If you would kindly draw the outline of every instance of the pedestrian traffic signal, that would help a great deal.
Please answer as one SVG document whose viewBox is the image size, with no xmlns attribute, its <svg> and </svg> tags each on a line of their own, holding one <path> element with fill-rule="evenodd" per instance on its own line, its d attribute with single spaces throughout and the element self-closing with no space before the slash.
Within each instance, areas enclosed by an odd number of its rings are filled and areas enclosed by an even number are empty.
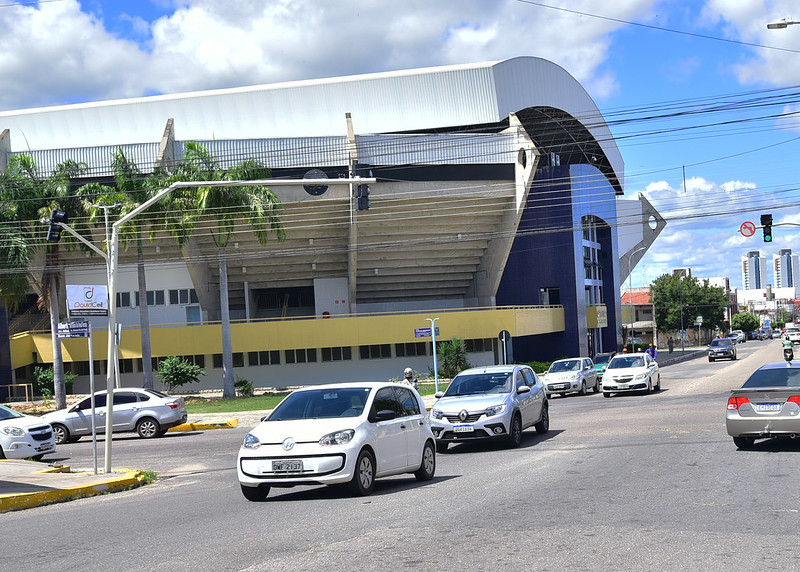
<svg viewBox="0 0 800 572">
<path fill-rule="evenodd" d="M 772 242 L 772 230 L 773 218 L 771 214 L 761 214 L 761 224 L 763 228 L 763 242 Z"/>
<path fill-rule="evenodd" d="M 64 211 L 55 210 L 51 211 L 50 224 L 46 239 L 49 242 L 59 242 L 60 240 L 62 228 L 60 223 L 67 223 L 68 218 L 66 213 Z"/>
<path fill-rule="evenodd" d="M 370 198 L 369 200 L 370 191 L 369 186 L 365 184 L 361 184 L 356 187 L 357 210 L 368 210 L 370 207 Z"/>
</svg>

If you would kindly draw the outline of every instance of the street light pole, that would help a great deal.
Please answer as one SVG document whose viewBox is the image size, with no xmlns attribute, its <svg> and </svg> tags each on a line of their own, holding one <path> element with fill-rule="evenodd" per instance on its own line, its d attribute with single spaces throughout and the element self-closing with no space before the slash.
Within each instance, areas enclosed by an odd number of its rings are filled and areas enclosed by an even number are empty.
<svg viewBox="0 0 800 572">
<path fill-rule="evenodd" d="M 791 25 L 800 24 L 800 22 L 796 21 L 786 18 L 785 18 L 776 22 L 768 23 L 767 25 L 767 29 L 781 29 L 786 28 Z"/>
<path fill-rule="evenodd" d="M 435 378 L 435 392 L 439 392 L 438 379 L 438 369 L 437 356 L 436 337 L 436 333 L 435 322 L 441 318 L 437 317 L 438 318 L 426 318 L 431 324 L 431 330 L 433 349 L 433 363 Z"/>
<path fill-rule="evenodd" d="M 634 313 L 634 308 L 632 300 L 632 268 L 631 264 L 633 255 L 641 251 L 646 250 L 646 247 L 642 247 L 634 251 L 629 254 L 629 304 L 630 312 L 631 326 L 629 334 L 629 338 L 631 342 L 631 352 L 634 353 L 633 332 L 635 318 Z"/>
</svg>

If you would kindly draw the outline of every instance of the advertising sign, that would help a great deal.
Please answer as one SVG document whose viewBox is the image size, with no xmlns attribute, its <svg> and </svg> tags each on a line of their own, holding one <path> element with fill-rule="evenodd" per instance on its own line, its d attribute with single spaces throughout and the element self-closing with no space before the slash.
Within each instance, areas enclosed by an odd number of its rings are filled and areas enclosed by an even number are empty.
<svg viewBox="0 0 800 572">
<path fill-rule="evenodd" d="M 68 311 L 70 316 L 108 316 L 108 294 L 106 285 L 66 285 Z"/>
<path fill-rule="evenodd" d="M 57 338 L 72 338 L 89 337 L 89 322 L 69 322 L 67 323 L 59 323 L 57 326 Z"/>
</svg>

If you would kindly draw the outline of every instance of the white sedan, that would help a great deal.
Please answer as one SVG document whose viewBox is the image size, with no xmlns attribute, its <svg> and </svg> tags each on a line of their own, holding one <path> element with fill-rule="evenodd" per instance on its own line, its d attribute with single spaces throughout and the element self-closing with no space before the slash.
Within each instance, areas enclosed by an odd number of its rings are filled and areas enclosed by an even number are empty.
<svg viewBox="0 0 800 572">
<path fill-rule="evenodd" d="M 419 481 L 432 480 L 435 470 L 435 442 L 421 396 L 409 386 L 388 382 L 365 382 L 316 386 L 299 389 L 288 396 L 257 426 L 246 435 L 238 453 L 237 471 L 242 493 L 250 501 L 264 501 L 272 487 L 291 487 L 299 485 L 348 483 L 351 491 L 358 496 L 372 493 L 375 478 L 412 472 Z"/>
<path fill-rule="evenodd" d="M 642 392 L 648 394 L 652 391 L 661 391 L 659 367 L 657 363 L 648 353 L 622 353 L 614 356 L 610 362 L 602 380 L 602 389 L 604 397 L 609 398 L 614 393 Z"/>
<path fill-rule="evenodd" d="M 0 458 L 17 459 L 31 458 L 39 460 L 42 456 L 56 451 L 56 444 L 50 424 L 37 417 L 25 415 L 0 404 Z"/>
</svg>

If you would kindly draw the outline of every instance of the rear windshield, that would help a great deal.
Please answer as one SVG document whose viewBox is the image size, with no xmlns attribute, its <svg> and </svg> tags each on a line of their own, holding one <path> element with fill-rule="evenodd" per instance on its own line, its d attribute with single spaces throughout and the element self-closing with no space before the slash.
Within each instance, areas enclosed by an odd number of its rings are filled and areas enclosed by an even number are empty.
<svg viewBox="0 0 800 572">
<path fill-rule="evenodd" d="M 745 383 L 742 387 L 747 388 L 787 387 L 800 387 L 800 368 L 788 366 L 784 368 L 773 368 L 756 370 Z"/>
</svg>

